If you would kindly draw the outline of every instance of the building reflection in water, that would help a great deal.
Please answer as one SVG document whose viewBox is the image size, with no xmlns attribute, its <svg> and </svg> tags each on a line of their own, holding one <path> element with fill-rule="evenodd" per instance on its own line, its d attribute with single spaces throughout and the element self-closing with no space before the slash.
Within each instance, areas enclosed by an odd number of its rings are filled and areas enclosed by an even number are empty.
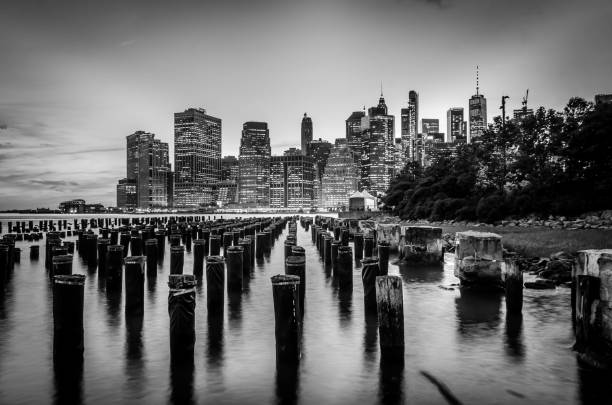
<svg viewBox="0 0 612 405">
<path fill-rule="evenodd" d="M 138 398 L 142 396 L 146 388 L 146 382 L 144 377 L 143 344 L 142 338 L 143 334 L 143 315 L 132 315 L 126 317 L 125 321 L 126 325 L 126 333 L 125 352 L 126 364 L 125 364 L 127 380 L 127 387 L 128 391 L 133 392 L 133 397 Z"/>
<path fill-rule="evenodd" d="M 377 314 L 365 312 L 364 325 L 364 340 L 363 344 L 364 356 L 364 363 L 367 370 L 372 371 L 377 356 L 378 348 L 378 325 Z"/>
</svg>

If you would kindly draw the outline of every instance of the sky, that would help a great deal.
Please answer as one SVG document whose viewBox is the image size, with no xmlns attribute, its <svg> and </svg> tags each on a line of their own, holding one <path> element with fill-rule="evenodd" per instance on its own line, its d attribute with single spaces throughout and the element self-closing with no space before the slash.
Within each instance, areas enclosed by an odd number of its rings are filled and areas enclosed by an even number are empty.
<svg viewBox="0 0 612 405">
<path fill-rule="evenodd" d="M 612 2 L 608 0 L 367 0 L 241 0 L 212 2 L 189 0 L 129 0 L 115 1 L 68 0 L 4 1 L 0 6 L 0 209 L 55 208 L 60 201 L 76 198 L 115 206 L 117 180 L 126 176 L 125 137 L 137 130 L 153 132 L 173 150 L 173 113 L 200 106 L 223 121 L 223 155 L 237 155 L 243 122 L 268 121 L 273 155 L 300 144 L 300 122 L 305 111 L 313 119 L 314 137 L 332 140 L 345 136 L 344 122 L 351 112 L 377 104 L 381 85 L 390 113 L 396 116 L 396 136 L 400 136 L 399 117 L 412 88 L 419 93 L 419 118 L 440 118 L 441 131 L 446 133 L 446 111 L 453 106 L 467 108 L 469 97 L 475 93 L 475 68 L 480 66 L 480 91 L 488 99 L 489 121 L 498 114 L 501 95 L 509 95 L 508 108 L 518 108 L 527 88 L 530 106 L 560 109 L 575 95 L 592 100 L 595 94 L 612 92 L 612 23 Z"/>
</svg>

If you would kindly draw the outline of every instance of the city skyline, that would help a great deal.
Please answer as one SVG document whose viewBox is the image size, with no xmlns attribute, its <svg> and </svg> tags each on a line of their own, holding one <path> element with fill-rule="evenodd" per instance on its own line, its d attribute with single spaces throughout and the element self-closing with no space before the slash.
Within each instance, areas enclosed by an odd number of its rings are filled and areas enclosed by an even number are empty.
<svg viewBox="0 0 612 405">
<path fill-rule="evenodd" d="M 107 6 L 69 1 L 57 3 L 24 2 L 6 5 L 0 20 L 0 51 L 5 62 L 0 77 L 0 187 L 3 191 L 0 209 L 48 207 L 75 197 L 114 206 L 116 181 L 125 176 L 125 137 L 141 129 L 168 143 L 174 157 L 172 114 L 190 107 L 201 107 L 223 120 L 222 155 L 237 155 L 242 124 L 250 120 L 268 122 L 273 155 L 300 144 L 300 119 L 306 111 L 313 121 L 314 137 L 332 141 L 345 135 L 345 120 L 352 113 L 372 104 L 382 82 L 389 113 L 399 119 L 412 88 L 419 93 L 419 117 L 437 118 L 444 129 L 445 113 L 451 107 L 463 107 L 467 117 L 469 97 L 475 94 L 475 65 L 480 65 L 480 91 L 487 98 L 489 123 L 498 113 L 499 100 L 503 93 L 510 96 L 507 112 L 519 108 L 526 89 L 530 89 L 529 106 L 561 109 L 572 95 L 592 100 L 596 93 L 608 93 L 612 62 L 605 41 L 612 35 L 605 13 L 612 8 L 607 2 L 591 0 L 577 4 L 568 1 L 520 2 L 500 12 L 486 0 L 454 1 L 385 1 L 384 7 L 364 2 L 308 2 L 287 5 L 268 0 L 254 5 L 240 2 L 203 7 L 194 2 L 179 2 L 170 14 L 168 6 L 156 1 L 145 9 L 138 4 Z M 379 47 L 390 61 L 366 60 L 356 64 L 351 55 L 354 43 L 364 48 Z M 454 51 L 451 79 L 441 56 Z M 183 66 L 173 62 L 194 52 L 202 54 Z M 419 64 L 404 63 L 413 54 L 420 54 Z M 299 66 L 305 52 L 313 63 Z M 315 20 L 321 27 L 311 31 L 310 22 Z M 238 61 L 250 59 L 248 68 Z M 401 133 L 396 121 L 395 134 Z M 431 35 L 421 35 L 426 28 Z"/>
</svg>

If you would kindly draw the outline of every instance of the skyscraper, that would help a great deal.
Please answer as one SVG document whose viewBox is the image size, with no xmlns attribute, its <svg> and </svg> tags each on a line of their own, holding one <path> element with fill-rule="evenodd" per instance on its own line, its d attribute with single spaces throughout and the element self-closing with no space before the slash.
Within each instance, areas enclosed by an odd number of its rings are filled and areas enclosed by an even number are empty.
<svg viewBox="0 0 612 405">
<path fill-rule="evenodd" d="M 361 157 L 362 149 L 362 142 L 361 138 L 362 130 L 362 119 L 365 115 L 365 111 L 355 111 L 347 118 L 345 122 L 347 143 L 352 152 L 353 158 L 356 164 L 359 166 Z"/>
<path fill-rule="evenodd" d="M 409 93 L 408 106 L 401 109 L 401 131 L 402 147 L 408 158 L 414 161 L 417 154 L 417 149 L 420 144 L 418 128 L 418 93 L 412 89 Z"/>
<path fill-rule="evenodd" d="M 466 141 L 465 136 L 464 111 L 463 107 L 456 107 L 454 108 L 450 108 L 447 112 L 447 131 L 445 139 L 447 143 L 458 141 Z"/>
<path fill-rule="evenodd" d="M 303 155 L 309 155 L 309 144 L 313 138 L 313 128 L 312 121 L 310 117 L 309 118 L 305 112 L 301 124 L 301 150 Z"/>
<path fill-rule="evenodd" d="M 438 133 L 439 131 L 439 120 L 437 119 L 431 119 L 423 118 L 421 121 L 422 130 L 422 134 L 425 135 L 432 133 Z"/>
<path fill-rule="evenodd" d="M 117 207 L 123 209 L 132 209 L 137 208 L 137 185 L 136 180 L 124 178 L 124 179 L 119 180 L 116 189 L 117 197 Z"/>
<path fill-rule="evenodd" d="M 159 140 L 154 138 L 154 134 L 142 131 L 138 131 L 126 137 L 127 149 L 127 174 L 126 178 L 135 182 L 136 188 L 136 206 L 143 209 L 167 207 L 168 203 L 167 188 L 168 176 L 170 172 L 170 168 L 168 152 L 168 144 Z"/>
<path fill-rule="evenodd" d="M 330 153 L 322 180 L 322 199 L 323 207 L 337 209 L 344 207 L 348 207 L 349 196 L 353 193 L 358 190 L 358 184 L 359 174 L 357 166 L 354 161 L 351 149 L 345 144 L 336 142 L 335 146 L 331 149 Z"/>
<path fill-rule="evenodd" d="M 285 152 L 283 156 L 272 156 L 270 163 L 270 207 L 275 208 L 311 208 L 313 204 L 313 198 L 314 162 L 312 157 L 302 155 L 299 151 L 293 148 Z"/>
<path fill-rule="evenodd" d="M 360 189 L 366 189 L 375 192 L 386 192 L 395 169 L 396 164 L 394 160 L 395 155 L 394 116 L 388 114 L 388 110 L 383 96 L 381 92 L 378 105 L 368 109 L 368 115 L 362 118 L 362 144 Z"/>
<path fill-rule="evenodd" d="M 487 127 L 487 112 L 486 99 L 483 95 L 479 93 L 479 87 L 478 66 L 477 71 L 476 94 L 469 99 L 469 117 L 470 125 L 468 142 L 470 142 L 483 134 Z"/>
<path fill-rule="evenodd" d="M 245 207 L 268 207 L 270 204 L 270 165 L 271 151 L 268 124 L 264 122 L 245 122 L 243 126 L 239 156 L 239 203 Z"/>
<path fill-rule="evenodd" d="M 221 159 L 222 125 L 221 119 L 208 115 L 205 109 L 199 108 L 189 108 L 183 112 L 174 114 L 175 169 L 174 204 L 176 208 L 194 208 L 214 202 L 213 191 L 215 184 L 221 180 Z"/>
<path fill-rule="evenodd" d="M 238 159 L 234 156 L 224 156 L 222 159 L 222 171 L 221 180 L 226 181 L 237 182 L 239 174 L 239 163 Z"/>
</svg>

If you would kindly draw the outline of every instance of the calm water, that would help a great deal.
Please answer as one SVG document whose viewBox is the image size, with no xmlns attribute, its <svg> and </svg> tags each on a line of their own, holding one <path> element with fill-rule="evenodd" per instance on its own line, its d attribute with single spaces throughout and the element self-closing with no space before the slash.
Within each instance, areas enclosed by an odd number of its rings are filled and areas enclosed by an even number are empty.
<svg viewBox="0 0 612 405">
<path fill-rule="evenodd" d="M 294 400 L 303 404 L 398 403 L 436 404 L 445 402 L 439 391 L 419 373 L 423 370 L 442 380 L 462 403 L 587 403 L 600 404 L 612 400 L 611 377 L 581 369 L 571 349 L 573 335 L 570 321 L 569 290 L 543 291 L 525 290 L 523 321 L 507 322 L 503 295 L 485 296 L 438 288 L 458 282 L 453 275 L 452 256 L 447 255 L 444 267 L 428 268 L 390 266 L 389 273 L 401 275 L 403 282 L 406 350 L 404 367 L 381 367 L 376 322 L 364 320 L 363 295 L 359 266 L 355 268 L 353 292 L 340 294 L 311 241 L 310 234 L 298 225 L 298 243 L 307 250 L 307 284 L 303 339 L 303 357 L 296 373 L 276 373 L 273 300 L 270 276 L 283 272 L 283 233 L 264 262 L 256 264 L 247 290 L 239 297 L 227 298 L 221 345 L 210 345 L 204 284 L 197 287 L 195 364 L 193 370 L 171 370 L 167 302 L 168 251 L 155 279 L 146 281 L 145 313 L 142 325 L 126 324 L 123 310 L 124 298 L 108 296 L 95 271 L 89 270 L 75 255 L 74 272 L 87 275 L 85 287 L 85 359 L 81 384 L 60 385 L 54 377 L 52 355 L 52 295 L 44 264 L 44 242 L 17 242 L 23 253 L 0 304 L 0 402 L 5 404 L 50 403 L 57 399 L 57 393 L 75 395 L 90 404 L 190 401 L 197 403 L 271 403 Z M 40 261 L 30 262 L 28 245 L 40 244 Z M 185 252 L 185 273 L 191 274 L 193 255 Z"/>
</svg>

